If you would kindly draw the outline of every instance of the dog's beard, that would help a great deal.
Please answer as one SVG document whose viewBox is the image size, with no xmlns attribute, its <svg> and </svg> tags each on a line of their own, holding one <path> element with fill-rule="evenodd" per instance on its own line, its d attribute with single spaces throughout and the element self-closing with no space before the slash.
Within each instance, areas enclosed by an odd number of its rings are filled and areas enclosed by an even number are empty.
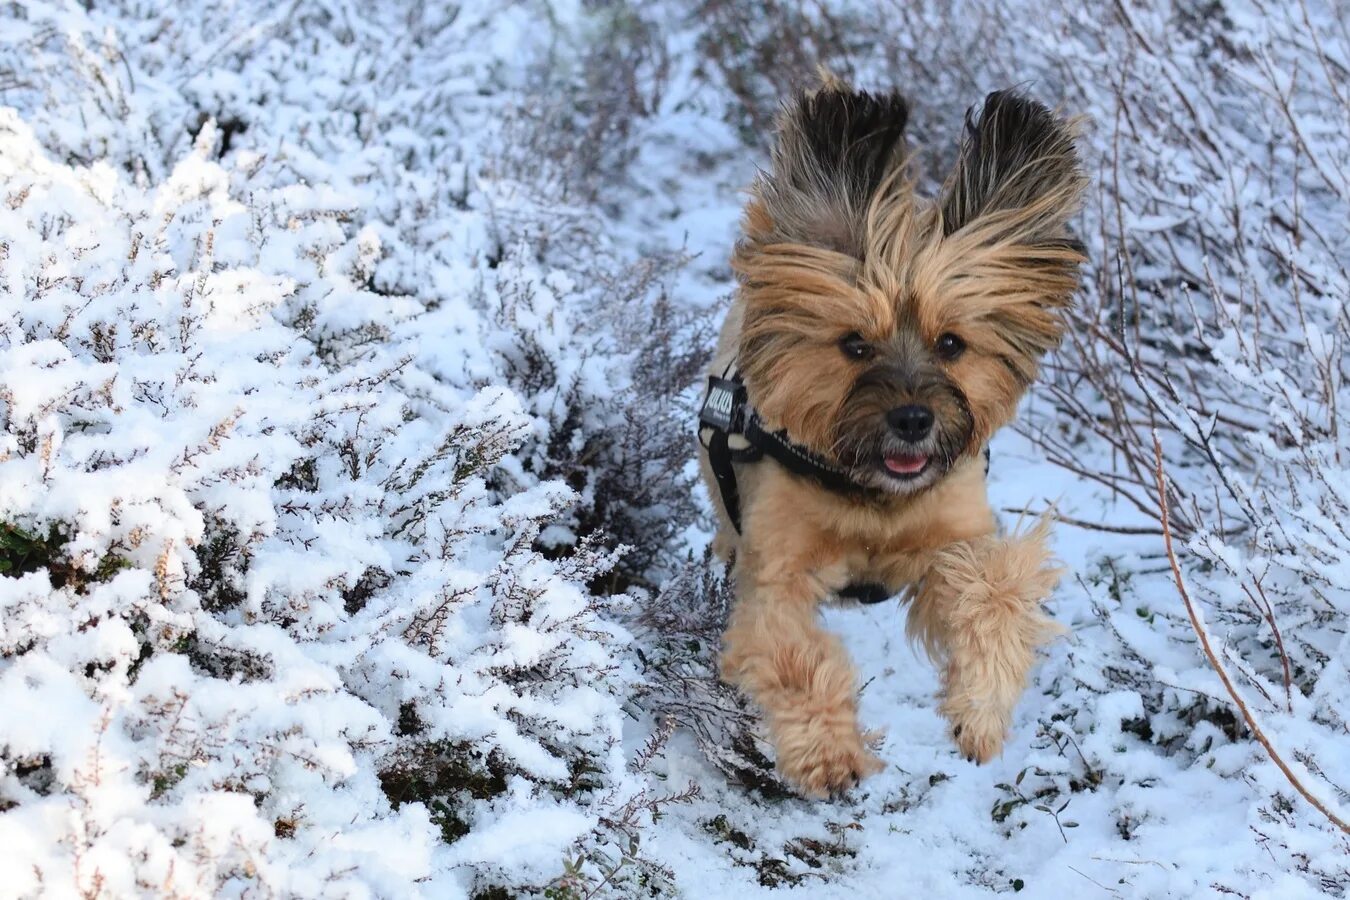
<svg viewBox="0 0 1350 900">
<path fill-rule="evenodd" d="M 887 427 L 882 413 L 859 414 L 844 418 L 832 454 L 849 474 L 850 480 L 859 485 L 899 496 L 916 494 L 938 483 L 970 448 L 974 432 L 974 422 L 965 399 L 958 390 L 952 389 L 936 405 L 938 415 L 932 431 L 920 441 L 903 441 Z"/>
<path fill-rule="evenodd" d="M 913 443 L 887 437 L 867 442 L 866 446 L 860 446 L 841 460 L 852 481 L 861 486 L 900 496 L 917 493 L 936 484 L 949 472 L 959 458 L 961 448 L 946 447 L 937 435 L 931 435 L 920 442 Z"/>
</svg>

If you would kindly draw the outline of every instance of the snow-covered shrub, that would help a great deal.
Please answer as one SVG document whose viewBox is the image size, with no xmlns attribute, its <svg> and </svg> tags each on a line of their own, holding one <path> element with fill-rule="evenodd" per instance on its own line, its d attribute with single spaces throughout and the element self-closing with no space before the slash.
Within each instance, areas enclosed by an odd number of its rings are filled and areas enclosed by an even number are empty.
<svg viewBox="0 0 1350 900">
<path fill-rule="evenodd" d="M 864 17 L 854 9 L 831 9 L 825 5 L 794 0 L 771 0 L 765 3 L 748 3 L 741 0 L 704 0 L 689 4 L 689 14 L 700 22 L 698 48 L 708 70 L 704 74 L 737 100 L 728 110 L 739 133 L 748 144 L 769 148 L 776 116 L 784 98 L 815 80 L 818 67 L 826 66 L 840 75 L 851 76 L 850 56 L 868 39 L 858 26 Z"/>
<path fill-rule="evenodd" d="M 436 9 L 333 3 L 240 9 L 19 4 L 0 52 L 0 75 L 17 85 L 0 114 L 0 344 L 0 695 L 0 861 L 7 895 L 174 893 L 445 895 L 610 881 L 613 866 L 658 877 L 636 861 L 639 825 L 688 793 L 654 789 L 643 770 L 662 742 L 629 759 L 622 748 L 624 704 L 638 677 L 618 615 L 629 598 L 603 590 L 623 556 L 609 531 L 639 548 L 629 581 L 664 550 L 681 516 L 661 512 L 668 498 L 688 506 L 687 447 L 641 442 L 671 439 L 672 399 L 690 378 L 702 346 L 671 350 L 670 334 L 697 324 L 660 297 L 677 254 L 634 263 L 611 248 L 592 206 L 565 203 L 549 174 L 497 165 L 512 141 L 544 145 L 516 113 L 535 104 L 527 59 L 557 41 L 581 54 L 597 21 L 579 11 L 538 34 L 528 9 L 504 14 L 493 3 Z M 585 178 L 621 177 L 622 156 L 594 160 Z M 576 98 L 602 86 L 593 78 L 568 88 Z"/>
<path fill-rule="evenodd" d="M 644 681 L 634 697 L 637 705 L 661 721 L 679 725 L 691 733 L 700 752 L 722 774 L 733 783 L 759 791 L 762 795 L 779 798 L 790 796 L 790 788 L 773 772 L 772 752 L 758 726 L 758 715 L 742 694 L 721 680 L 717 668 L 717 652 L 733 598 L 729 569 L 708 551 L 667 580 L 659 594 L 644 604 L 632 627 L 643 646 Z"/>
<path fill-rule="evenodd" d="M 775 119 L 785 97 L 817 84 L 823 69 L 866 88 L 902 90 L 910 101 L 908 133 L 917 139 L 919 171 L 934 184 L 946 174 L 955 158 L 954 142 L 949 140 L 961 111 L 987 92 L 988 61 L 1016 52 L 1006 17 L 1017 11 L 987 0 L 858 2 L 854 0 L 826 3 L 803 0 L 771 0 L 767 3 L 751 3 L 740 0 L 684 0 L 690 15 L 699 18 L 698 46 L 705 60 L 698 75 L 736 99 L 725 111 L 746 143 L 764 153 L 770 148 Z"/>
<path fill-rule="evenodd" d="M 1154 669 L 1144 703 L 1155 742 L 1183 733 L 1196 707 L 1237 719 L 1235 731 L 1252 740 L 1251 725 L 1273 758 L 1248 770 L 1264 800 L 1250 825 L 1256 841 L 1317 883 L 1347 890 L 1346 735 L 1350 606 L 1350 454 L 1349 319 L 1350 151 L 1342 127 L 1350 118 L 1341 63 L 1350 47 L 1338 12 L 1315 4 L 1275 5 L 1258 2 L 1156 9 L 1122 6 L 1092 28 L 1076 16 L 1060 70 L 1070 105 L 1090 102 L 1092 145 L 1099 161 L 1100 189 L 1083 228 L 1099 264 L 1053 396 L 1073 427 L 1047 425 L 1038 432 L 1049 453 L 1078 470 L 1082 440 L 1110 448 L 1114 468 L 1085 474 L 1106 480 L 1123 501 L 1159 521 L 1159 485 L 1163 483 L 1187 604 L 1197 608 L 1195 627 L 1226 676 L 1222 685 L 1203 659 L 1184 660 L 1140 638 L 1135 621 L 1117 628 L 1133 651 Z M 1185 608 L 1153 599 L 1166 631 L 1191 631 Z M 1109 616 L 1128 620 L 1134 611 L 1116 607 Z M 1228 680 L 1243 709 L 1232 710 Z M 1212 764 L 1199 744 L 1198 762 Z"/>
</svg>

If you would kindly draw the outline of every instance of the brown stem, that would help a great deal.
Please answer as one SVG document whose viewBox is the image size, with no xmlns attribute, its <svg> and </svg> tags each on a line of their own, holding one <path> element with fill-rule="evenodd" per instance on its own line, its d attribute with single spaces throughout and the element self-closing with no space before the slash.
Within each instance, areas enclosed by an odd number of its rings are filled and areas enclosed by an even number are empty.
<svg viewBox="0 0 1350 900">
<path fill-rule="evenodd" d="M 1185 583 L 1173 545 L 1161 444 L 1155 429 L 1153 437 L 1160 517 L 1166 551 L 1178 591 L 1203 651 L 1250 730 L 1295 790 L 1329 821 L 1346 834 L 1350 834 L 1350 826 L 1305 787 L 1276 750 L 1241 697 L 1230 677 L 1210 645 L 1207 630 L 1200 620 Z"/>
</svg>

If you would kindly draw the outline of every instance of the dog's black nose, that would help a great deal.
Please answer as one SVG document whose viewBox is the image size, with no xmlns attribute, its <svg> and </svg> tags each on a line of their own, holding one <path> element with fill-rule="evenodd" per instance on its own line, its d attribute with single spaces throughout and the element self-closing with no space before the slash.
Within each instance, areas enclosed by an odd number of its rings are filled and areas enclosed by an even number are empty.
<svg viewBox="0 0 1350 900">
<path fill-rule="evenodd" d="M 927 436 L 934 422 L 933 412 L 927 407 L 915 404 L 893 408 L 886 416 L 888 425 L 901 439 L 912 442 L 917 442 Z"/>
</svg>

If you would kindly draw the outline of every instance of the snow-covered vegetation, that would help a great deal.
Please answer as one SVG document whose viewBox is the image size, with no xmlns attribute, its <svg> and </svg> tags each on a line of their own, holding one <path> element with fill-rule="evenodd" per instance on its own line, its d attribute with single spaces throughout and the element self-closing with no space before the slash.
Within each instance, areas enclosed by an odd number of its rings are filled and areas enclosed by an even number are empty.
<svg viewBox="0 0 1350 900">
<path fill-rule="evenodd" d="M 763 895 L 798 887 L 810 896 L 1344 896 L 1350 893 L 1350 311 L 1350 33 L 1337 3 L 1125 0 L 1099 9 L 1064 3 L 745 0 L 206 3 L 23 1 L 0 6 L 0 896 L 598 897 Z M 777 101 L 821 64 L 866 85 L 904 88 L 929 190 L 951 162 L 964 111 L 993 89 L 1016 84 L 1082 118 L 1082 146 L 1094 189 L 1076 228 L 1093 258 L 1068 342 L 994 454 L 990 489 L 1008 517 L 1058 508 L 1058 552 L 1070 571 L 1050 607 L 1073 632 L 1046 657 L 1001 760 L 980 769 L 959 759 L 934 708 L 935 675 L 908 647 L 895 605 L 829 612 L 863 671 L 862 718 L 884 729 L 887 769 L 838 803 L 805 802 L 783 791 L 742 700 L 714 678 L 716 642 L 729 597 L 725 574 L 705 555 L 710 520 L 691 460 L 700 367 L 733 280 L 727 263 L 743 189 L 764 157 Z"/>
</svg>

